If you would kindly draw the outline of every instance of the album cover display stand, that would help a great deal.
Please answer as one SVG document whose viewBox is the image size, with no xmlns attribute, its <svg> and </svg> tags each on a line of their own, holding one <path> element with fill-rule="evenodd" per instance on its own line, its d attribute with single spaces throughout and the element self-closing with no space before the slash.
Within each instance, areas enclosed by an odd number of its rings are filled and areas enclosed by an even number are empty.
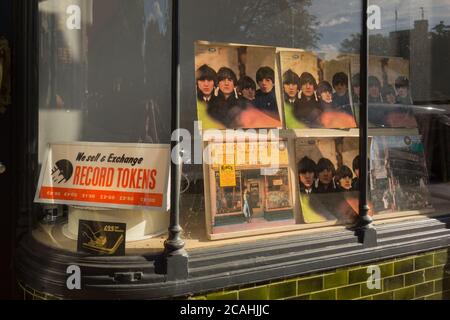
<svg viewBox="0 0 450 320">
<path fill-rule="evenodd" d="M 226 148 L 214 140 L 216 134 L 231 133 L 231 143 L 237 154 L 254 155 L 257 149 L 266 148 L 264 142 L 258 141 L 258 128 L 275 128 L 279 133 L 270 142 L 279 143 L 284 159 L 270 166 L 251 161 L 238 163 L 235 158 L 218 163 L 203 163 L 206 232 L 210 240 L 215 240 L 340 225 L 345 228 L 345 220 L 324 218 L 306 219 L 302 204 L 303 196 L 299 181 L 299 158 L 297 141 L 330 141 L 326 154 L 328 158 L 316 153 L 313 160 L 319 168 L 319 160 L 327 161 L 339 170 L 349 172 L 354 178 L 355 168 L 350 169 L 359 152 L 358 144 L 359 130 L 356 122 L 358 110 L 355 83 L 359 70 L 359 55 L 342 55 L 330 58 L 300 49 L 282 48 L 196 41 L 195 58 L 198 118 L 204 124 L 201 129 L 203 148 L 209 156 L 211 148 Z M 420 136 L 417 128 L 410 123 L 412 119 L 400 102 L 394 101 L 394 105 L 387 105 L 382 97 L 380 78 L 385 86 L 409 76 L 409 61 L 390 57 L 371 57 L 372 74 L 377 75 L 369 83 L 379 84 L 380 93 L 371 98 L 381 98 L 372 107 L 376 128 L 368 128 L 369 141 L 384 139 L 402 144 L 402 137 L 416 139 Z M 343 189 L 339 189 L 340 195 L 329 200 L 328 209 L 332 208 L 333 199 L 349 200 L 348 209 L 357 215 L 359 192 L 351 186 L 352 198 Z M 414 192 L 402 189 L 401 178 L 390 173 L 384 176 L 390 188 L 399 195 L 405 194 L 403 200 L 414 196 Z M 408 210 L 404 208 L 399 210 L 374 216 L 375 220 L 416 214 L 431 213 L 433 209 Z M 409 157 L 417 158 L 418 154 L 400 150 L 395 146 L 390 159 L 387 154 L 386 161 L 408 161 Z M 268 121 L 260 111 L 273 116 L 272 108 L 277 101 L 278 107 L 275 117 L 279 116 L 279 122 Z M 383 199 L 385 206 L 395 208 L 399 199 L 390 200 L 387 194 Z M 352 146 L 352 151 L 342 150 L 334 155 L 333 148 L 343 148 L 343 141 Z M 264 93 L 263 79 L 272 82 L 272 91 Z M 420 169 L 425 172 L 420 186 L 425 186 L 426 170 L 426 165 Z M 316 119 L 310 119 L 317 109 L 323 110 Z M 238 128 L 254 128 L 253 133 L 243 132 Z M 298 86 L 292 95 L 287 86 Z M 339 86 L 346 86 L 346 92 L 339 92 Z M 246 91 L 256 91 L 256 98 Z M 243 109 L 236 107 L 243 103 L 247 104 Z M 313 93 L 309 88 L 305 84 L 315 87 Z M 315 199 L 322 199 L 328 198 L 326 194 Z M 332 184 L 336 182 L 333 171 Z M 331 109 L 335 102 L 338 109 Z M 316 189 L 319 178 L 315 177 Z M 333 95 L 332 102 L 327 96 Z M 259 115 L 265 120 L 258 121 Z M 371 156 L 370 146 L 367 157 Z M 344 163 L 342 153 L 346 158 Z"/>
<path fill-rule="evenodd" d="M 280 130 L 279 140 L 284 142 L 287 148 L 288 164 L 280 167 L 287 169 L 288 174 L 290 193 L 292 204 L 291 208 L 293 213 L 294 223 L 288 225 L 269 227 L 258 229 L 245 229 L 223 232 L 213 232 L 214 220 L 217 216 L 217 208 L 213 205 L 217 200 L 217 194 L 218 166 L 203 164 L 203 170 L 205 190 L 205 216 L 207 233 L 209 240 L 218 240 L 283 232 L 328 227 L 339 225 L 335 220 L 315 223 L 304 223 L 298 180 L 297 167 L 295 156 L 295 143 L 296 139 L 309 138 L 313 139 L 328 138 L 359 138 L 359 129 L 353 129 L 340 130 L 330 129 L 299 129 L 295 130 L 287 129 Z M 381 136 L 419 136 L 418 128 L 371 128 L 369 131 L 369 139 Z M 408 216 L 434 213 L 433 207 L 427 209 L 402 211 L 385 214 L 375 214 L 373 217 L 375 221 Z M 251 142 L 252 138 L 247 135 L 243 136 L 236 134 L 234 138 L 236 142 Z M 203 147 L 204 151 L 210 143 L 211 136 L 206 132 L 203 138 Z M 233 216 L 243 216 L 242 208 L 224 215 Z M 244 166 L 243 168 L 248 170 L 260 168 L 257 166 Z M 253 141 L 257 141 L 255 134 Z"/>
</svg>

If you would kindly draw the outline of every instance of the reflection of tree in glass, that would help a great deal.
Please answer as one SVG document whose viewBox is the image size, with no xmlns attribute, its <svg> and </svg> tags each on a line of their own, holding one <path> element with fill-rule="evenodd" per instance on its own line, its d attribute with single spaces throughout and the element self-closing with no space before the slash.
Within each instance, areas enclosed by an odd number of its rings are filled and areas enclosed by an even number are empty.
<svg viewBox="0 0 450 320">
<path fill-rule="evenodd" d="M 369 36 L 369 41 L 370 45 L 369 50 L 371 55 L 384 56 L 389 56 L 391 51 L 390 46 L 390 41 L 389 37 L 386 37 L 381 34 L 375 34 Z M 340 52 L 347 53 L 358 54 L 360 50 L 361 34 L 359 33 L 354 33 L 348 38 L 342 41 L 340 47 Z"/>
<path fill-rule="evenodd" d="M 260 44 L 274 44 L 287 47 L 316 48 L 317 41 L 320 40 L 321 35 L 317 32 L 316 28 L 319 24 L 316 17 L 308 12 L 312 2 L 311 0 L 303 0 L 299 1 L 287 0 L 244 0 L 240 1 L 230 0 L 223 0 L 221 1 L 214 1 L 214 12 L 221 13 L 214 16 L 214 24 L 221 27 L 217 34 L 213 33 L 215 37 L 218 35 L 227 35 L 236 38 L 236 35 L 240 35 L 249 40 L 257 42 Z M 198 5 L 199 15 L 209 17 L 212 9 L 211 1 L 202 0 Z"/>
<path fill-rule="evenodd" d="M 431 29 L 433 30 L 432 34 L 435 38 L 444 37 L 450 37 L 450 27 L 449 25 L 445 25 L 444 21 L 440 21 L 440 23 L 433 28 Z"/>
</svg>

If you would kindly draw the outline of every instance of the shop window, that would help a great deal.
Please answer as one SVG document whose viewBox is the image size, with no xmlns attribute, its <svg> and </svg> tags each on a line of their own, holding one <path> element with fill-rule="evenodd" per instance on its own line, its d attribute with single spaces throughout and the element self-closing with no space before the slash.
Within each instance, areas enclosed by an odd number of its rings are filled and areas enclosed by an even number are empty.
<svg viewBox="0 0 450 320">
<path fill-rule="evenodd" d="M 287 212 L 281 228 L 273 228 L 272 232 L 322 226 L 353 224 L 358 214 L 359 186 L 359 141 L 361 4 L 357 2 L 315 1 L 292 2 L 288 1 L 263 1 L 257 7 L 250 1 L 243 1 L 238 4 L 227 1 L 215 2 L 196 0 L 181 3 L 180 19 L 182 112 L 201 122 L 200 127 L 190 118 L 183 118 L 183 127 L 199 128 L 205 146 L 212 142 L 207 130 L 280 129 L 286 144 L 288 159 L 284 168 L 281 162 L 277 162 L 278 169 L 258 168 L 239 168 L 243 206 L 240 220 L 234 220 L 234 229 L 220 230 L 225 237 L 270 233 L 267 223 L 253 231 L 245 220 L 245 198 L 255 212 Z M 434 50 L 435 56 L 446 57 L 443 45 L 420 46 L 418 40 L 420 31 L 427 44 L 445 35 L 445 22 L 437 21 L 437 7 L 445 2 L 419 3 L 371 1 L 383 14 L 371 13 L 369 61 L 369 195 L 370 215 L 377 221 L 394 217 L 444 213 L 448 203 L 446 177 L 448 163 L 440 151 L 448 148 L 448 142 L 433 143 L 430 124 L 438 121 L 443 129 L 449 111 L 443 90 L 436 84 L 432 89 L 438 98 L 424 98 L 428 80 L 421 78 L 431 72 L 445 74 L 432 65 L 429 53 Z M 206 178 L 202 188 L 191 189 L 182 196 L 182 204 L 202 203 L 206 206 L 190 206 L 189 214 L 181 218 L 188 230 L 194 220 L 201 235 L 205 232 L 213 239 L 223 239 L 215 233 L 213 219 L 217 209 L 210 200 L 211 180 Z M 209 165 L 185 165 L 186 174 L 195 182 L 203 166 L 203 174 L 208 175 Z M 258 82 L 265 77 L 274 82 L 273 95 L 264 94 L 263 83 Z M 225 98 L 220 82 L 223 78 L 231 81 L 230 99 Z M 436 28 L 426 27 L 422 12 L 428 11 L 436 22 Z M 233 107 L 228 113 L 217 107 L 243 104 L 247 107 L 243 111 Z M 208 80 L 211 85 L 209 92 L 202 87 Z M 201 229 L 206 220 L 206 231 Z M 220 193 L 211 196 L 217 200 Z M 233 161 L 224 164 L 235 165 Z M 221 104 L 213 100 L 219 98 Z"/>
<path fill-rule="evenodd" d="M 49 246 L 96 254 L 132 254 L 149 245 L 141 242 L 166 233 L 169 223 L 167 208 L 168 167 L 170 163 L 170 131 L 171 41 L 171 1 L 136 0 L 130 1 L 112 0 L 43 0 L 39 2 L 39 117 L 38 158 L 41 174 L 36 201 L 42 216 L 33 236 Z M 160 251 L 163 245 L 159 244 L 151 247 Z"/>
<path fill-rule="evenodd" d="M 361 2 L 328 0 L 289 1 L 184 0 L 179 2 L 180 88 L 181 127 L 192 135 L 191 152 L 185 152 L 182 169 L 183 185 L 180 204 L 180 218 L 187 249 L 205 245 L 219 245 L 225 239 L 251 240 L 254 235 L 278 236 L 283 232 L 330 226 L 342 227 L 354 223 L 358 215 L 359 188 L 359 151 Z M 49 245 L 76 251 L 81 225 L 86 236 L 96 228 L 126 231 L 126 254 L 142 253 L 150 248 L 161 250 L 168 224 L 168 172 L 158 169 L 158 174 L 143 166 L 150 158 L 158 168 L 167 168 L 170 159 L 167 145 L 170 141 L 171 31 L 172 26 L 170 0 L 93 0 L 65 1 L 47 0 L 39 2 L 39 164 L 50 171 L 56 185 L 74 179 L 85 186 L 90 183 L 107 188 L 100 201 L 95 201 L 95 187 L 81 195 L 71 190 L 48 190 L 52 196 L 71 198 L 51 204 L 40 204 L 44 218 L 34 233 L 36 238 Z M 391 12 L 395 20 L 383 15 L 370 33 L 369 76 L 369 213 L 376 221 L 395 217 L 445 213 L 450 202 L 449 193 L 449 94 L 445 84 L 449 19 L 438 10 L 446 1 L 400 1 L 372 1 L 385 12 Z M 82 148 L 73 156 L 83 167 L 49 158 L 46 152 L 48 144 L 60 154 L 69 154 L 74 146 Z M 105 239 L 91 236 L 86 241 L 92 245 Z M 116 168 L 118 176 L 109 177 L 109 168 Z M 103 161 L 112 166 L 88 166 Z"/>
<path fill-rule="evenodd" d="M 240 3 L 192 1 L 197 9 L 186 2 L 182 3 L 180 21 L 182 95 L 182 112 L 191 114 L 200 124 L 194 123 L 192 119 L 184 118 L 185 126 L 199 129 L 205 145 L 215 143 L 208 132 L 215 130 L 223 133 L 227 130 L 235 130 L 234 144 L 247 139 L 251 155 L 257 155 L 268 143 L 253 136 L 246 139 L 249 129 L 256 135 L 267 129 L 280 130 L 281 136 L 270 142 L 281 140 L 278 159 L 270 163 L 238 163 L 236 158 L 222 164 L 235 166 L 241 173 L 243 207 L 240 220 L 235 220 L 226 228 L 217 229 L 214 218 L 219 210 L 215 207 L 219 193 L 211 191 L 211 179 L 204 179 L 204 195 L 201 189 L 183 194 L 182 204 L 203 203 L 200 199 L 205 195 L 205 207 L 190 207 L 190 213 L 181 218 L 187 228 L 196 220 L 201 239 L 203 221 L 206 221 L 206 233 L 210 239 L 232 238 L 245 235 L 266 234 L 305 228 L 309 224 L 331 225 L 354 222 L 357 214 L 358 189 L 354 188 L 346 195 L 334 180 L 334 174 L 344 166 L 352 168 L 352 163 L 358 154 L 357 107 L 354 103 L 350 81 L 353 66 L 349 56 L 339 51 L 338 42 L 360 31 L 361 3 L 338 4 L 355 14 L 345 19 L 330 6 L 338 3 L 333 1 L 290 2 L 286 1 L 264 2 L 258 7 L 249 0 Z M 303 157 L 311 162 L 308 173 L 312 175 L 308 190 L 321 190 L 321 196 L 304 192 L 299 172 Z M 329 165 L 329 177 L 320 182 L 316 166 L 323 157 Z M 195 181 L 197 172 L 202 169 L 202 165 L 185 166 L 186 173 Z M 246 198 L 252 215 L 259 219 L 245 219 Z M 211 26 L 224 25 L 224 28 L 203 28 L 194 21 L 201 21 Z M 203 174 L 210 177 L 211 165 L 203 164 Z M 355 171 L 349 168 L 351 182 L 358 177 Z M 305 141 L 306 148 L 298 147 L 304 137 L 312 137 Z M 332 28 L 343 23 L 348 25 L 346 29 Z M 231 83 L 230 88 L 225 88 L 225 81 Z M 339 103 L 335 105 L 330 102 L 333 98 Z"/>
</svg>

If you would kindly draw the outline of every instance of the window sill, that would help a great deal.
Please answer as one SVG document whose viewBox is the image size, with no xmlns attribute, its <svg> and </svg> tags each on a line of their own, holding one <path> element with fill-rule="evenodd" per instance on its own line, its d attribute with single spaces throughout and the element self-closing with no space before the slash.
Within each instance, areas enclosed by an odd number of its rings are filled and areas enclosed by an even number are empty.
<svg viewBox="0 0 450 320">
<path fill-rule="evenodd" d="M 450 215 L 435 218 L 425 217 L 415 220 L 383 221 L 377 222 L 375 226 L 378 234 L 378 246 L 371 248 L 364 248 L 352 231 L 344 230 L 289 236 L 218 247 L 189 250 L 189 278 L 184 281 L 167 281 L 165 274 L 156 274 L 155 263 L 161 254 L 145 256 L 101 257 L 85 256 L 44 246 L 29 236 L 20 243 L 16 256 L 16 268 L 18 279 L 28 285 L 56 296 L 68 299 L 157 299 L 173 297 L 181 297 L 221 289 L 285 278 L 361 264 L 365 264 L 447 247 L 450 245 Z M 79 265 L 82 273 L 82 290 L 67 290 L 66 285 L 66 268 L 70 265 Z M 115 280 L 115 273 L 143 273 L 141 281 Z"/>
</svg>

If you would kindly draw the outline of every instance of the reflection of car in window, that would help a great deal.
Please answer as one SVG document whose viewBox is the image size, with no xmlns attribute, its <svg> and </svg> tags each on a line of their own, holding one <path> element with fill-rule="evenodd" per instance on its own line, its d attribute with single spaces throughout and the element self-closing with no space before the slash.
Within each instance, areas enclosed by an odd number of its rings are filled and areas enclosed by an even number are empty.
<svg viewBox="0 0 450 320">
<path fill-rule="evenodd" d="M 369 123 L 374 127 L 386 127 L 409 128 L 417 128 L 417 122 L 414 115 L 414 106 L 408 106 L 397 104 L 375 103 L 369 103 L 369 108 L 368 113 Z"/>
</svg>

